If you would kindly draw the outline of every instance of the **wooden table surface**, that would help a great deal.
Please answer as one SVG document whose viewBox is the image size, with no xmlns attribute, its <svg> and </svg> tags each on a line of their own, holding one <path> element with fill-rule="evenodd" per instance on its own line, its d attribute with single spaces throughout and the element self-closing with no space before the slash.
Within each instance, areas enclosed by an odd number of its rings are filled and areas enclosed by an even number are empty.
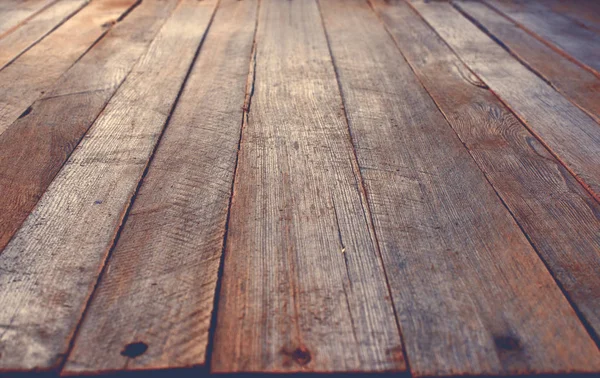
<svg viewBox="0 0 600 378">
<path fill-rule="evenodd" d="M 418 377 L 524 375 L 600 373 L 600 2 L 589 0 L 457 0 L 453 1 L 399 0 L 0 0 L 0 375 L 149 375 L 161 372 L 169 376 L 220 373 L 377 373 Z"/>
</svg>

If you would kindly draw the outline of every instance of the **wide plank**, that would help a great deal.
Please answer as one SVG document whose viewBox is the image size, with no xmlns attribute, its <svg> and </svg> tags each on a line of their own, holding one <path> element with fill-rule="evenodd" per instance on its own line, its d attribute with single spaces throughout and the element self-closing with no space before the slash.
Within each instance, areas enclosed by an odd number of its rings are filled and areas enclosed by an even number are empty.
<svg viewBox="0 0 600 378">
<path fill-rule="evenodd" d="M 237 155 L 257 13 L 258 0 L 222 0 L 195 64 L 133 204 L 117 243 L 87 311 L 62 375 L 128 370 L 180 368 L 205 364 L 209 332 Z M 144 351 L 129 353 L 136 345 L 144 347 Z"/>
<path fill-rule="evenodd" d="M 145 0 L 126 18 L 118 24 L 81 59 L 74 65 L 38 100 L 29 109 L 28 114 L 17 119 L 0 137 L 0 207 L 4 210 L 0 214 L 0 251 L 3 249 L 28 215 L 84 135 L 144 52 L 177 3 L 177 0 Z"/>
<path fill-rule="evenodd" d="M 232 199 L 211 364 L 212 372 L 351 372 L 404 371 L 406 367 L 399 334 L 376 241 L 373 234 L 335 76 L 317 5 L 313 0 L 262 0 L 260 9 L 256 41 L 255 78 L 247 122 L 244 126 Z"/>
<path fill-rule="evenodd" d="M 600 77 L 600 39 L 598 33 L 583 26 L 566 16 L 554 11 L 537 1 L 519 0 L 484 0 L 488 4 L 519 24 L 524 29 L 549 46 L 596 74 Z"/>
<path fill-rule="evenodd" d="M 551 85 L 597 121 L 600 122 L 600 78 L 584 68 L 568 59 L 529 34 L 510 20 L 504 17 L 491 8 L 482 3 L 473 1 L 454 1 L 455 6 L 481 28 L 496 39 L 514 55 L 518 57 L 525 65 L 542 77 Z"/>
<path fill-rule="evenodd" d="M 410 3 L 466 64 L 519 118 L 529 129 L 586 188 L 596 199 L 600 201 L 600 126 L 588 115 L 551 87 L 542 79 L 523 65 L 448 3 L 414 0 Z"/>
<path fill-rule="evenodd" d="M 58 0 L 4 0 L 0 2 L 0 38 L 1 38 L 9 34 L 20 26 L 24 22 L 46 7 L 57 1 Z"/>
<path fill-rule="evenodd" d="M 45 9 L 26 22 L 20 27 L 0 40 L 0 69 L 1 69 L 37 42 L 42 39 L 57 27 L 77 12 L 90 1 L 88 0 L 60 0 Z"/>
<path fill-rule="evenodd" d="M 405 2 L 390 3 L 383 0 L 374 0 L 374 5 L 411 67 L 513 215 L 579 312 L 598 338 L 600 334 L 600 246 L 600 206 L 501 102 L 460 60 L 445 43 Z"/>
<path fill-rule="evenodd" d="M 321 0 L 321 7 L 356 152 L 400 325 L 411 373 L 416 376 L 479 375 L 594 371 L 600 368 L 600 352 L 542 262 L 471 156 L 422 86 L 371 8 L 363 0 Z"/>
<path fill-rule="evenodd" d="M 40 98 L 55 81 L 84 54 L 98 39 L 102 37 L 125 12 L 136 4 L 138 0 L 94 0 L 74 16 L 68 20 L 52 33 L 19 57 L 9 65 L 0 70 L 0 120 L 0 134 L 21 115 L 25 113 L 27 109 L 36 99 Z"/>
<path fill-rule="evenodd" d="M 69 350 L 69 345 L 135 191 L 175 102 L 215 8 L 216 0 L 183 0 L 163 26 L 145 54 L 137 64 L 47 190 L 31 214 L 0 256 L 0 321 L 2 325 L 0 371 L 42 370 L 54 370 L 60 368 Z"/>
</svg>

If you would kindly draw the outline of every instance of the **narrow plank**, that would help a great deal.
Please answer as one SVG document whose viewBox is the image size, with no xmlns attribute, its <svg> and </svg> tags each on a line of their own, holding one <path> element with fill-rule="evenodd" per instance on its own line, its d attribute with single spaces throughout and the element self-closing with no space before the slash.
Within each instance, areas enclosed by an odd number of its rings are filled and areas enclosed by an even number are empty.
<svg viewBox="0 0 600 378">
<path fill-rule="evenodd" d="M 176 5 L 177 0 L 146 0 L 112 30 L 87 54 L 64 74 L 51 89 L 31 106 L 28 114 L 16 120 L 0 137 L 0 201 L 0 207 L 4 210 L 0 214 L 0 251 L 4 248 L 26 218 L 86 132 L 114 94 L 136 62 L 143 54 L 162 25 Z"/>
<path fill-rule="evenodd" d="M 23 113 L 37 99 L 70 67 L 101 37 L 109 30 L 119 17 L 136 4 L 137 0 L 94 0 L 87 6 L 44 39 L 0 71 L 0 81 L 2 85 L 0 89 L 0 134 Z"/>
<path fill-rule="evenodd" d="M 596 337 L 600 336 L 600 242 L 598 238 L 600 234 L 600 206 L 514 116 L 459 59 L 450 49 L 405 2 L 389 3 L 382 0 L 375 0 L 374 4 L 410 65 L 504 202 L 508 207 L 554 275 L 595 333 Z"/>
<path fill-rule="evenodd" d="M 374 223 L 400 324 L 411 373 L 417 376 L 480 375 L 590 371 L 600 368 L 600 353 L 559 288 L 470 155 L 413 73 L 375 14 L 363 0 L 325 0 L 320 2 L 361 172 L 363 176 Z"/>
<path fill-rule="evenodd" d="M 205 364 L 210 325 L 237 154 L 257 13 L 258 0 L 221 0 L 213 23 L 146 175 L 79 331 L 62 375 L 126 370 L 180 368 Z M 145 345 L 148 349 L 141 355 L 129 358 L 125 352 L 129 345 Z"/>
<path fill-rule="evenodd" d="M 512 54 L 516 56 L 532 70 L 541 76 L 557 90 L 600 123 L 600 78 L 555 51 L 526 32 L 511 21 L 501 15 L 491 8 L 479 2 L 469 1 L 454 1 L 455 6 L 470 18 L 479 26 L 503 44 Z"/>
<path fill-rule="evenodd" d="M 15 30 L 25 21 L 46 7 L 57 1 L 58 0 L 3 0 L 0 4 L 0 38 L 1 38 Z"/>
<path fill-rule="evenodd" d="M 211 366 L 212 372 L 332 372 L 405 370 L 401 342 L 376 242 L 373 235 L 344 115 L 340 96 L 316 1 L 292 1 L 264 0 L 261 4 L 256 41 L 255 79 L 248 120 L 244 127 L 231 207 Z"/>
<path fill-rule="evenodd" d="M 525 124 L 529 129 L 586 188 L 596 199 L 600 201 L 600 127 L 592 118 L 553 89 L 534 73 L 529 70 L 462 15 L 448 3 L 434 2 L 426 3 L 420 0 L 414 0 L 410 3 L 467 65 Z"/>
<path fill-rule="evenodd" d="M 552 10 L 534 1 L 520 0 L 484 0 L 488 4 L 517 22 L 520 26 L 545 43 L 596 74 L 600 76 L 600 39 L 597 33 L 586 28 L 571 19 Z"/>
<path fill-rule="evenodd" d="M 128 206 L 176 99 L 193 58 L 211 18 L 216 1 L 183 0 L 178 6 L 143 56 L 54 180 L 34 210 L 0 256 L 0 322 L 3 326 L 1 342 L 0 370 L 54 370 L 60 367 L 68 351 L 69 345 Z"/>
<path fill-rule="evenodd" d="M 26 50 L 44 37 L 87 4 L 90 0 L 60 0 L 45 9 L 26 22 L 20 27 L 0 40 L 0 70 Z"/>
</svg>

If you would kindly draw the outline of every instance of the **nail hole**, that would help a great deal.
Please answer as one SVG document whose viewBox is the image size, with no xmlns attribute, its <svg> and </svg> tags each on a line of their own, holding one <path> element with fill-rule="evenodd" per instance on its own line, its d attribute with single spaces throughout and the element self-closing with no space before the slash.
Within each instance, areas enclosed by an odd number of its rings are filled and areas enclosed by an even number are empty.
<svg viewBox="0 0 600 378">
<path fill-rule="evenodd" d="M 311 356 L 309 350 L 303 347 L 298 347 L 293 351 L 292 356 L 295 361 L 300 365 L 304 365 L 308 364 L 311 360 Z"/>
<path fill-rule="evenodd" d="M 147 343 L 141 342 L 135 342 L 133 343 L 127 344 L 123 350 L 121 351 L 121 355 L 127 357 L 131 358 L 135 358 L 143 354 L 147 351 L 148 347 Z"/>
</svg>

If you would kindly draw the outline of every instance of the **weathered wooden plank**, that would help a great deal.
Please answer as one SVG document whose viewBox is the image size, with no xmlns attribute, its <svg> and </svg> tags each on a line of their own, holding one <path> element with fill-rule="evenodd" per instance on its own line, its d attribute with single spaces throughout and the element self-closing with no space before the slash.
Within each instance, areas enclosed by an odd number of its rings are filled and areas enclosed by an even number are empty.
<svg viewBox="0 0 600 378">
<path fill-rule="evenodd" d="M 146 0 L 112 30 L 88 53 L 61 77 L 44 96 L 32 105 L 27 115 L 16 120 L 0 137 L 0 209 L 0 251 L 4 248 L 34 207 L 37 202 L 77 145 L 137 61 L 142 55 L 176 4 L 178 0 Z"/>
<path fill-rule="evenodd" d="M 183 0 L 162 28 L 144 56 L 139 61 L 50 186 L 34 210 L 0 256 L 0 324 L 2 324 L 0 370 L 18 370 L 29 369 L 46 370 L 59 368 L 68 351 L 70 341 L 83 312 L 124 215 L 176 99 L 194 56 L 214 11 L 216 1 Z"/>
<path fill-rule="evenodd" d="M 1 38 L 10 33 L 20 26 L 25 21 L 46 7 L 57 1 L 58 0 L 3 0 L 0 4 L 0 38 Z"/>
<path fill-rule="evenodd" d="M 9 65 L 0 70 L 0 117 L 0 134 L 21 115 L 25 112 L 30 105 L 44 94 L 47 89 L 101 37 L 110 29 L 117 19 L 135 4 L 139 0 L 94 0 L 88 5 L 44 39 L 23 54 Z"/>
<path fill-rule="evenodd" d="M 20 27 L 0 40 L 0 70 L 26 50 L 44 37 L 87 4 L 90 0 L 60 0 L 43 10 L 26 22 Z"/>
<path fill-rule="evenodd" d="M 572 19 L 577 23 L 588 29 L 595 31 L 596 33 L 600 33 L 600 3 L 596 0 L 546 0 L 539 3 L 543 6 L 545 6 L 557 13 L 562 14 Z"/>
<path fill-rule="evenodd" d="M 404 370 L 405 365 L 398 331 L 379 253 L 362 193 L 362 186 L 345 120 L 340 96 L 317 5 L 313 0 L 292 1 L 264 0 L 261 4 L 256 41 L 255 78 L 248 120 L 244 127 L 234 188 L 227 237 L 224 266 L 211 368 L 215 372 L 330 372 Z"/>
<path fill-rule="evenodd" d="M 524 29 L 557 51 L 572 59 L 596 74 L 600 76 L 600 39 L 597 33 L 584 27 L 571 19 L 552 10 L 535 1 L 519 0 L 484 0 L 488 4 L 518 23 Z"/>
<path fill-rule="evenodd" d="M 411 373 L 416 376 L 502 374 L 578 371 L 594 371 L 600 367 L 600 352 L 540 259 L 470 155 L 413 73 L 380 21 L 365 2 L 360 0 L 325 0 L 320 2 L 358 159 L 400 324 Z"/>
<path fill-rule="evenodd" d="M 561 95 L 518 61 L 456 10 L 448 3 L 436 2 L 410 1 L 412 5 L 461 58 L 466 64 L 528 127 L 531 132 L 543 143 L 592 194 L 596 199 L 600 201 L 600 127 L 592 118 Z"/>
<path fill-rule="evenodd" d="M 540 75 L 551 85 L 596 120 L 600 122 L 600 78 L 584 68 L 568 59 L 529 34 L 508 19 L 499 14 L 494 10 L 480 2 L 468 1 L 453 2 L 459 10 L 468 15 L 473 21 L 499 41 L 532 70 Z"/>
<path fill-rule="evenodd" d="M 121 370 L 177 368 L 204 365 L 227 216 L 237 155 L 249 67 L 257 14 L 258 0 L 222 0 L 192 71 L 138 193 L 110 260 L 89 307 L 64 370 L 64 375 Z M 134 344 L 148 349 L 142 354 L 129 352 Z"/>
<path fill-rule="evenodd" d="M 375 0 L 375 6 L 411 67 L 443 113 L 502 199 L 559 282 L 597 336 L 600 335 L 600 228 L 600 206 L 514 116 L 459 59 L 450 49 L 405 2 L 389 3 L 383 0 Z"/>
</svg>

